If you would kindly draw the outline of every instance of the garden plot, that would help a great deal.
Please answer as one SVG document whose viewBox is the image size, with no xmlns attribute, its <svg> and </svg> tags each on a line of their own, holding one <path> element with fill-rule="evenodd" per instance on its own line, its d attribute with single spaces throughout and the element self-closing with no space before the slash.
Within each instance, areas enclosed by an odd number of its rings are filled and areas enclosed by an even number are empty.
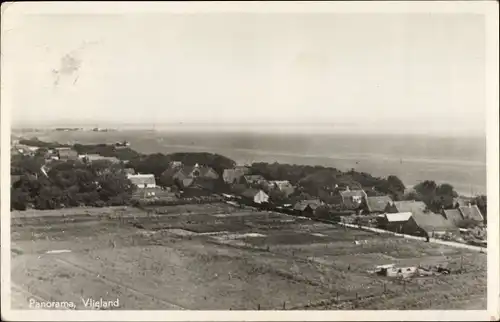
<svg viewBox="0 0 500 322">
<path fill-rule="evenodd" d="M 189 205 L 185 206 L 169 206 L 166 214 L 149 216 L 134 210 L 135 218 L 122 219 L 113 217 L 100 220 L 97 212 L 94 221 L 60 221 L 50 216 L 40 221 L 12 226 L 12 279 L 15 285 L 14 307 L 23 307 L 23 298 L 37 297 L 57 300 L 70 299 L 81 303 L 81 297 L 120 299 L 120 309 L 258 309 L 300 309 L 352 309 L 354 304 L 361 309 L 387 309 L 392 308 L 429 309 L 443 307 L 446 300 L 450 308 L 467 308 L 466 298 L 474 299 L 474 307 L 484 307 L 486 303 L 486 255 L 455 248 L 325 224 L 276 213 L 242 210 L 221 211 L 218 205 Z M 421 263 L 432 265 L 444 261 L 451 266 L 465 268 L 465 274 L 411 279 L 405 282 L 368 273 L 376 265 L 395 263 L 399 265 L 415 266 Z M 46 254 L 52 250 L 68 250 L 68 252 Z M 217 216 L 227 213 L 231 216 Z"/>
</svg>

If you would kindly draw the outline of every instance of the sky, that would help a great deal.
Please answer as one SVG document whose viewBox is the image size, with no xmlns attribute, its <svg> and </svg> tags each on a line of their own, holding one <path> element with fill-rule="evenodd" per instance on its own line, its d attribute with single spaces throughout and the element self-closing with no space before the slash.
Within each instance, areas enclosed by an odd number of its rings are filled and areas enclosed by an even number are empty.
<svg viewBox="0 0 500 322">
<path fill-rule="evenodd" d="M 132 124 L 187 124 L 220 128 L 240 126 L 324 129 L 344 129 L 401 133 L 412 132 L 484 135 L 485 129 L 485 22 L 483 16 L 470 14 L 295 13 L 214 13 L 168 14 L 129 13 L 116 15 L 58 14 L 25 15 L 6 34 L 4 56 L 6 81 L 9 85 L 13 125 Z"/>
</svg>

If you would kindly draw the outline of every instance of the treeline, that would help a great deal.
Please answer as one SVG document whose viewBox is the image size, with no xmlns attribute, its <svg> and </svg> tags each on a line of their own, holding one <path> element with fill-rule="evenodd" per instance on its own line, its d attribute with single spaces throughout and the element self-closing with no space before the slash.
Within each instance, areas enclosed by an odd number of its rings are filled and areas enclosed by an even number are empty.
<svg viewBox="0 0 500 322">
<path fill-rule="evenodd" d="M 19 179 L 11 185 L 11 209 L 24 210 L 28 208 L 43 209 L 55 209 L 67 207 L 90 206 L 94 207 L 113 206 L 129 204 L 133 192 L 135 188 L 122 170 L 121 165 L 112 164 L 107 161 L 94 162 L 90 164 L 73 161 L 54 161 L 45 175 L 39 167 L 37 172 L 32 169 L 25 168 Z M 17 170 L 22 169 L 22 165 L 32 164 L 25 160 L 18 160 L 22 163 L 17 165 Z"/>
<path fill-rule="evenodd" d="M 443 209 L 453 208 L 455 206 L 454 199 L 458 197 L 458 193 L 454 189 L 452 185 L 445 183 L 439 185 L 435 182 L 430 180 L 426 180 L 413 187 L 413 191 L 409 192 L 405 197 L 405 199 L 423 201 L 432 212 L 439 212 Z M 487 197 L 484 195 L 475 196 L 471 201 L 471 205 L 477 205 L 482 214 L 486 219 L 487 211 Z"/>
<path fill-rule="evenodd" d="M 404 197 L 405 186 L 401 180 L 396 176 L 389 176 L 386 178 L 375 177 L 365 172 L 359 172 L 352 170 L 343 172 L 335 168 L 319 166 L 296 165 L 259 162 L 251 165 L 251 172 L 255 174 L 259 174 L 270 180 L 287 180 L 299 187 L 298 191 L 312 196 L 316 196 L 327 201 L 332 197 L 337 199 L 338 191 L 343 190 L 348 186 L 351 190 L 358 189 L 362 189 L 366 191 L 368 195 L 389 195 L 395 200 L 400 200 Z"/>
<path fill-rule="evenodd" d="M 80 205 L 97 206 L 128 204 L 133 188 L 123 172 L 123 167 L 132 168 L 137 173 L 153 173 L 159 186 L 172 186 L 171 177 L 163 175 L 173 161 L 179 161 L 188 166 L 199 164 L 213 168 L 220 175 L 219 179 L 208 182 L 198 182 L 216 193 L 244 190 L 246 186 L 230 187 L 223 182 L 222 175 L 225 169 L 233 168 L 237 162 L 221 155 L 205 152 L 183 152 L 168 154 L 157 153 L 147 155 L 141 154 L 127 147 L 118 147 L 114 145 L 100 144 L 87 145 L 77 144 L 71 146 L 80 154 L 98 154 L 108 157 L 115 157 L 128 163 L 114 164 L 102 161 L 87 164 L 75 161 L 51 161 L 47 178 L 40 170 L 45 163 L 44 150 L 65 146 L 56 142 L 45 142 L 35 139 L 21 140 L 22 144 L 41 147 L 33 157 L 23 156 L 13 156 L 11 162 L 11 174 L 22 176 L 11 188 L 12 208 L 17 209 L 24 209 L 28 206 L 41 209 L 76 206 Z M 406 187 L 397 176 L 376 177 L 364 172 L 358 172 L 353 169 L 345 172 L 329 167 L 258 162 L 250 165 L 250 174 L 261 174 L 266 180 L 288 180 L 296 187 L 294 192 L 288 196 L 278 190 L 267 190 L 273 203 L 292 203 L 305 199 L 318 198 L 328 204 L 339 204 L 341 200 L 338 192 L 347 188 L 364 190 L 368 196 L 388 195 L 394 200 L 422 200 L 434 213 L 453 206 L 453 200 L 459 195 L 450 184 L 437 184 L 433 181 L 426 180 L 416 185 L 410 193 L 405 194 Z M 486 196 L 478 196 L 473 201 L 486 216 L 487 207 Z"/>
<path fill-rule="evenodd" d="M 222 175 L 225 168 L 231 168 L 235 165 L 234 161 L 223 156 L 210 153 L 183 153 L 143 155 L 127 147 L 117 147 L 113 145 L 101 144 L 76 144 L 72 146 L 51 142 L 46 142 L 35 139 L 20 140 L 21 144 L 40 147 L 34 156 L 14 155 L 11 159 L 11 175 L 20 178 L 11 184 L 11 209 L 24 210 L 28 207 L 38 209 L 55 209 L 65 207 L 90 206 L 98 207 L 130 204 L 133 193 L 135 189 L 131 182 L 127 179 L 124 168 L 132 168 L 137 172 L 154 174 L 158 183 L 162 184 L 161 175 L 170 165 L 171 161 L 180 161 L 187 166 L 198 164 L 212 167 L 221 177 L 215 187 L 221 187 Z M 46 163 L 45 154 L 49 149 L 53 149 L 58 147 L 71 147 L 80 154 L 97 154 L 108 157 L 114 157 L 125 162 L 114 164 L 105 160 L 94 161 L 90 163 L 86 163 L 79 160 L 69 161 L 52 161 L 47 165 L 45 174 L 43 168 Z"/>
<path fill-rule="evenodd" d="M 104 144 L 86 145 L 78 144 L 74 144 L 73 148 L 77 153 L 81 155 L 86 154 L 98 154 L 105 157 L 115 157 L 120 160 L 126 161 L 142 157 L 142 155 L 136 151 L 128 147 L 117 147 L 114 145 Z"/>
<path fill-rule="evenodd" d="M 48 149 L 53 149 L 59 147 L 69 147 L 72 145 L 66 144 L 62 144 L 55 142 L 46 142 L 42 141 L 37 138 L 32 138 L 30 139 L 23 139 L 19 140 L 19 143 L 23 145 L 31 146 Z"/>
</svg>

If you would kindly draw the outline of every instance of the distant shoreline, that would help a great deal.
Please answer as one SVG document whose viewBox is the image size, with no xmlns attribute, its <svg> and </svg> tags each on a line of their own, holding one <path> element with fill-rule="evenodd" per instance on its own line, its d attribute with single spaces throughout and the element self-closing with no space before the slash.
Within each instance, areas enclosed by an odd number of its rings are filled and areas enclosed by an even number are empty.
<svg viewBox="0 0 500 322">
<path fill-rule="evenodd" d="M 471 133 L 454 133 L 434 131 L 412 131 L 408 132 L 404 130 L 396 131 L 384 131 L 385 127 L 370 127 L 356 126 L 348 123 L 336 124 L 307 124 L 303 123 L 291 124 L 249 124 L 205 123 L 194 123 L 148 124 L 116 124 L 97 123 L 93 124 L 27 125 L 29 124 L 11 126 L 12 131 L 32 130 L 37 129 L 43 131 L 50 131 L 59 128 L 82 128 L 84 133 L 94 128 L 105 128 L 117 131 L 151 131 L 159 133 L 170 133 L 174 132 L 189 133 L 222 133 L 249 134 L 253 133 L 257 134 L 290 135 L 333 135 L 362 136 L 368 135 L 373 136 L 421 137 L 442 138 L 486 139 L 486 134 L 477 132 Z"/>
<path fill-rule="evenodd" d="M 63 143 L 64 140 L 81 142 L 85 144 L 114 143 L 118 140 L 127 139 L 131 144 L 131 148 L 143 154 L 184 152 L 209 152 L 221 154 L 241 163 L 266 162 L 271 163 L 276 161 L 283 164 L 318 165 L 337 168 L 344 171 L 354 168 L 358 171 L 366 172 L 379 177 L 385 177 L 392 174 L 399 176 L 408 188 L 424 180 L 434 180 L 438 183 L 446 182 L 452 184 L 459 193 L 464 196 L 486 194 L 486 186 L 478 181 L 487 165 L 484 160 L 457 159 L 445 153 L 436 158 L 422 154 L 396 156 L 390 149 L 388 154 L 381 150 L 376 152 L 371 148 L 372 142 L 367 148 L 342 150 L 334 146 L 321 149 L 314 148 L 310 149 L 303 145 L 310 141 L 316 143 L 320 140 L 330 142 L 330 138 L 339 141 L 351 139 L 354 144 L 359 140 L 356 136 L 346 134 L 316 135 L 306 136 L 298 134 L 271 134 L 274 141 L 271 145 L 265 144 L 269 137 L 265 134 L 254 134 L 250 135 L 240 132 L 238 136 L 230 137 L 211 133 L 212 137 L 194 132 L 182 133 L 169 137 L 171 133 L 158 131 L 154 134 L 148 131 L 130 130 L 114 132 L 71 132 L 45 131 L 41 133 L 24 134 L 25 137 L 36 136 L 45 141 L 57 141 Z M 379 135 L 359 136 L 367 138 L 375 143 L 379 140 L 397 140 L 406 143 L 405 138 L 415 138 L 419 145 L 429 139 L 410 135 L 406 137 L 396 136 L 385 136 Z M 304 140 L 298 150 L 296 140 Z M 233 145 L 239 141 L 240 137 L 244 139 L 242 144 Z M 288 151 L 287 143 L 296 147 Z M 468 180 L 466 176 L 470 176 L 476 180 Z M 446 146 L 449 139 L 443 141 Z M 468 144 L 476 141 L 471 139 Z M 304 147 L 304 152 L 299 152 Z"/>
</svg>

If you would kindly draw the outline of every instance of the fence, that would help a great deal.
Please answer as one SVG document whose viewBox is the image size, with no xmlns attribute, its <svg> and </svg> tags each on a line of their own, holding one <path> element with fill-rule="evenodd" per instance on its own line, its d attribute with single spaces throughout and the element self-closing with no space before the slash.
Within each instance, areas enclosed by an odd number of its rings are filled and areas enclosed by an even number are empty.
<svg viewBox="0 0 500 322">
<path fill-rule="evenodd" d="M 379 299 L 384 300 L 391 298 L 397 297 L 413 292 L 410 287 L 412 283 L 403 279 L 400 284 L 390 283 L 384 283 L 377 289 L 365 290 L 361 290 L 349 292 L 333 291 L 331 296 L 329 298 L 297 304 L 292 304 L 288 302 L 284 301 L 281 305 L 272 307 L 265 307 L 258 303 L 256 305 L 254 309 L 257 310 L 300 310 L 331 309 L 351 309 L 362 308 L 362 301 L 373 299 Z M 429 299 L 429 307 L 432 307 L 432 301 Z M 232 311 L 234 308 L 230 308 Z"/>
<path fill-rule="evenodd" d="M 140 206 L 172 206 L 192 204 L 199 204 L 216 203 L 223 202 L 223 198 L 218 196 L 210 196 L 206 197 L 202 197 L 184 198 L 172 200 L 159 199 L 157 200 L 135 200 L 136 204 Z"/>
</svg>

